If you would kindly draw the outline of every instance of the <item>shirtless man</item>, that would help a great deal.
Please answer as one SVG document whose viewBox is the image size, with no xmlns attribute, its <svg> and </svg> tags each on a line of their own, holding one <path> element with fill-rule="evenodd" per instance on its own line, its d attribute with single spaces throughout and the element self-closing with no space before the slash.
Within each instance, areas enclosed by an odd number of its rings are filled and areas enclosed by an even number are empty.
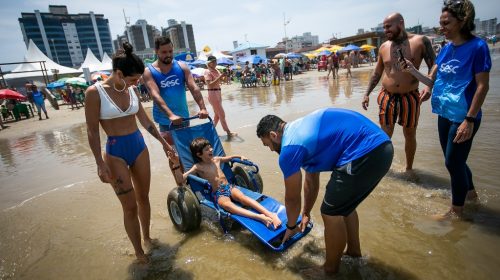
<svg viewBox="0 0 500 280">
<path fill-rule="evenodd" d="M 146 66 L 143 76 L 144 81 L 149 91 L 154 102 L 153 107 L 153 119 L 158 123 L 161 136 L 166 140 L 169 145 L 173 145 L 173 140 L 170 134 L 170 130 L 184 126 L 183 119 L 189 117 L 189 113 L 186 95 L 186 85 L 200 109 L 198 114 L 200 118 L 207 118 L 208 114 L 200 90 L 196 84 L 188 67 L 185 63 L 177 61 L 173 59 L 173 45 L 169 38 L 161 36 L 155 39 L 155 52 L 158 60 Z M 173 162 L 169 162 L 171 169 Z"/>
<path fill-rule="evenodd" d="M 383 24 L 384 31 L 388 40 L 380 46 L 379 56 L 367 90 L 362 102 L 362 107 L 367 110 L 369 103 L 369 95 L 378 83 L 385 72 L 382 82 L 382 87 L 377 100 L 379 105 L 379 119 L 381 127 L 391 138 L 396 120 L 403 128 L 403 132 L 405 139 L 406 170 L 411 170 L 413 166 L 414 157 L 417 145 L 416 140 L 416 130 L 418 122 L 420 107 L 420 103 L 427 100 L 430 96 L 430 88 L 426 87 L 420 94 L 418 90 L 419 81 L 408 73 L 402 71 L 398 63 L 400 51 L 404 57 L 412 62 L 418 70 L 423 59 L 430 70 L 435 62 L 435 56 L 430 40 L 426 37 L 421 35 L 409 34 L 405 31 L 404 20 L 401 14 L 397 13 L 393 13 L 385 18 Z"/>
<path fill-rule="evenodd" d="M 336 54 L 333 52 L 328 56 L 327 60 L 327 64 L 328 72 L 326 78 L 329 79 L 330 72 L 331 73 L 333 73 L 333 79 L 335 79 L 336 78 L 334 65 L 333 58 L 333 56 Z"/>
</svg>

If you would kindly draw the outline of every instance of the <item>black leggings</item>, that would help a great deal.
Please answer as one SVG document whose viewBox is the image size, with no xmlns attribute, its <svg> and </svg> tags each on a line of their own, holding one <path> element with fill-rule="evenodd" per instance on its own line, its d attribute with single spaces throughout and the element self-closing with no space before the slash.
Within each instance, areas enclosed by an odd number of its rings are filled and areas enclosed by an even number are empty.
<svg viewBox="0 0 500 280">
<path fill-rule="evenodd" d="M 462 143 L 453 143 L 453 140 L 456 136 L 457 130 L 461 123 L 453 122 L 443 117 L 439 116 L 438 121 L 438 127 L 440 143 L 444 154 L 446 167 L 450 175 L 451 180 L 452 202 L 453 206 L 463 206 L 465 202 L 466 196 L 468 191 L 474 190 L 474 186 L 472 178 L 472 174 L 470 169 L 466 163 L 472 144 L 473 139 L 480 126 L 481 120 L 477 119 L 474 123 L 473 133 L 470 139 Z"/>
</svg>

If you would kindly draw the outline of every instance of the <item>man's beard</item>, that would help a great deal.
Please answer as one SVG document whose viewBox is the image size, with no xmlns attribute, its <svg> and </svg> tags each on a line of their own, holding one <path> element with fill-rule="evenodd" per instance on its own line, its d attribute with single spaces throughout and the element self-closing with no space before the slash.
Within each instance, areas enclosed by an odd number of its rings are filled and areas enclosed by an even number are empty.
<svg viewBox="0 0 500 280">
<path fill-rule="evenodd" d="M 388 40 L 393 41 L 397 39 L 401 33 L 401 29 L 397 28 L 398 29 L 394 32 L 390 32 L 390 34 L 391 38 L 387 38 Z"/>
<path fill-rule="evenodd" d="M 167 65 L 171 64 L 173 59 L 170 57 L 165 57 L 165 58 L 160 60 L 163 64 Z"/>
<path fill-rule="evenodd" d="M 281 144 L 273 142 L 272 141 L 273 149 L 273 150 L 279 154 L 280 154 L 281 150 Z"/>
<path fill-rule="evenodd" d="M 392 37 L 390 40 L 388 37 L 388 40 L 399 44 L 406 40 L 408 38 L 403 33 L 402 29 L 398 28 L 397 33 L 391 33 Z M 403 34 L 404 36 L 400 36 Z"/>
</svg>

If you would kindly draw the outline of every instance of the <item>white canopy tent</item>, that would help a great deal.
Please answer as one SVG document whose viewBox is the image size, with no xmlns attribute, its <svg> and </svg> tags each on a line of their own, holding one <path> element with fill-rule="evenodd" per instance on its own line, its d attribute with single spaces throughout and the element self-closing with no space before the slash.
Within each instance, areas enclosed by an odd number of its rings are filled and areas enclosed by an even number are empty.
<svg viewBox="0 0 500 280">
<path fill-rule="evenodd" d="M 89 47 L 87 50 L 86 58 L 79 69 L 80 72 L 83 72 L 83 68 L 88 68 L 90 72 L 94 72 L 102 70 L 110 70 L 107 66 L 100 62 L 97 58 L 93 53 Z"/>
<path fill-rule="evenodd" d="M 224 58 L 230 59 L 234 58 L 232 56 L 223 54 L 221 51 L 215 50 L 210 49 L 207 45 L 203 50 L 198 53 L 197 60 L 207 61 L 208 56 L 212 55 L 216 57 L 217 59 Z"/>
<path fill-rule="evenodd" d="M 102 61 L 103 67 L 106 67 L 103 69 L 100 70 L 112 70 L 112 59 L 107 55 L 109 54 L 105 53 L 104 54 Z"/>
<path fill-rule="evenodd" d="M 82 71 L 78 70 L 68 67 L 60 65 L 50 59 L 30 40 L 29 43 L 28 48 L 24 57 L 24 62 L 40 61 L 44 61 L 48 76 L 52 74 L 52 69 L 57 69 L 59 74 L 72 74 L 81 73 Z M 27 78 L 38 77 L 43 76 L 42 72 L 42 68 L 40 63 L 24 63 L 26 64 L 21 64 L 12 70 L 12 73 L 4 75 L 5 80 L 13 79 L 22 78 Z M 38 72 L 16 73 L 22 71 L 36 71 Z"/>
<path fill-rule="evenodd" d="M 214 55 L 217 59 L 221 58 L 225 58 L 232 59 L 233 57 L 234 56 L 223 54 L 222 52 L 218 51 L 214 51 L 212 55 Z"/>
</svg>

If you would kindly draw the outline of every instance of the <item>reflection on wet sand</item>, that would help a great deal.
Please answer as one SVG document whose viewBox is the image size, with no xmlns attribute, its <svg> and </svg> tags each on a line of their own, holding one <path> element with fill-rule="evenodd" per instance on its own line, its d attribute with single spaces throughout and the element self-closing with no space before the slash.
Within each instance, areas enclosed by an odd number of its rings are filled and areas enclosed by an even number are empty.
<svg viewBox="0 0 500 280">
<path fill-rule="evenodd" d="M 150 195 L 152 212 L 152 236 L 159 239 L 159 245 L 151 251 L 151 267 L 145 268 L 133 263 L 133 251 L 123 229 L 120 206 L 110 186 L 101 183 L 97 177 L 92 155 L 87 143 L 85 124 L 11 139 L 0 139 L 0 253 L 0 279 L 22 278 L 29 279 L 225 279 L 330 279 L 322 275 L 321 265 L 324 261 L 323 227 L 319 207 L 325 188 L 320 188 L 317 202 L 311 214 L 315 227 L 308 236 L 282 254 L 270 252 L 249 232 L 237 228 L 224 236 L 215 217 L 206 217 L 198 231 L 188 234 L 178 233 L 171 224 L 165 204 L 168 193 L 175 185 L 164 154 L 156 140 L 144 132 L 152 163 L 152 182 Z M 363 257 L 359 259 L 344 257 L 341 264 L 340 279 L 494 279 L 500 272 L 497 262 L 500 249 L 500 204 L 499 173 L 493 171 L 497 161 L 500 114 L 500 72 L 491 73 L 490 93 L 484 108 L 485 120 L 476 138 L 470 164 L 474 172 L 481 204 L 471 205 L 471 215 L 464 221 L 434 222 L 428 216 L 449 206 L 449 181 L 437 138 L 435 116 L 430 113 L 429 103 L 424 103 L 417 134 L 418 144 L 414 173 L 400 173 L 404 160 L 404 140 L 401 132 L 394 135 L 396 154 L 391 171 L 357 210 L 363 222 L 360 229 Z M 369 71 L 357 71 L 349 80 L 341 73 L 340 80 L 326 79 L 323 73 L 310 73 L 294 76 L 294 80 L 277 86 L 242 89 L 235 85 L 223 90 L 223 103 L 229 124 L 239 135 L 230 140 L 220 133 L 226 154 L 243 154 L 258 164 L 264 183 L 264 193 L 284 202 L 283 182 L 276 155 L 269 152 L 255 135 L 255 124 L 265 114 L 276 114 L 287 120 L 292 120 L 316 109 L 331 106 L 346 108 L 361 112 L 374 121 L 378 122 L 377 107 L 374 98 L 368 111 L 363 111 L 360 104 L 370 75 Z M 196 103 L 189 102 L 191 114 L 197 113 Z M 328 174 L 323 174 L 320 181 L 323 187 L 328 180 Z"/>
</svg>

